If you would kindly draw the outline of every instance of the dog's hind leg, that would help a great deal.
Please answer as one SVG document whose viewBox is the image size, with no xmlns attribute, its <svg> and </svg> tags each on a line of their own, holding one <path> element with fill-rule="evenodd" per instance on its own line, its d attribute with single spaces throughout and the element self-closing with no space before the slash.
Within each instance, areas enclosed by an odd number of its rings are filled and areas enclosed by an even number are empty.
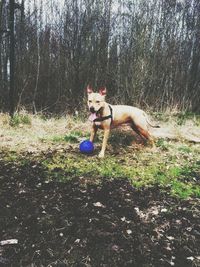
<svg viewBox="0 0 200 267">
<path fill-rule="evenodd" d="M 147 140 L 149 142 L 152 144 L 153 144 L 153 140 L 148 130 L 149 129 L 144 129 L 144 128 L 138 125 L 137 125 L 133 122 L 132 121 L 131 127 L 142 139 L 146 144 Z"/>
</svg>

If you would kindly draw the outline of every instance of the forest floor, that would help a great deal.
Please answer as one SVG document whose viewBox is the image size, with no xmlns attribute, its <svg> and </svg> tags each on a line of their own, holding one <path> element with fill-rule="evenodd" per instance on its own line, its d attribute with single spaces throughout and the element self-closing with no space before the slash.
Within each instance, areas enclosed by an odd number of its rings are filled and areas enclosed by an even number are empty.
<svg viewBox="0 0 200 267">
<path fill-rule="evenodd" d="M 175 114 L 154 114 L 155 121 L 160 124 L 161 129 L 155 129 L 152 133 L 157 139 L 154 147 L 143 146 L 137 136 L 132 133 L 129 128 L 114 130 L 110 137 L 106 157 L 100 160 L 97 156 L 101 146 L 102 132 L 97 140 L 94 153 L 89 156 L 79 153 L 79 142 L 89 137 L 89 124 L 82 119 L 74 117 L 52 118 L 47 119 L 41 116 L 34 117 L 25 113 L 14 117 L 12 122 L 6 114 L 0 114 L 0 139 L 1 143 L 0 158 L 0 266 L 26 266 L 34 267 L 51 266 L 126 267 L 157 267 L 172 266 L 179 267 L 200 266 L 200 117 L 195 115 Z"/>
</svg>

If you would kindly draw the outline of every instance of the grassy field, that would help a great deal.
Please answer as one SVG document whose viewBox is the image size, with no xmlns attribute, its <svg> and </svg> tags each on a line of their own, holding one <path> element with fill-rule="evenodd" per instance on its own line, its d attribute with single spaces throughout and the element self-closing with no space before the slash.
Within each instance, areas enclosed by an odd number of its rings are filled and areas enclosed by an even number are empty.
<svg viewBox="0 0 200 267">
<path fill-rule="evenodd" d="M 95 152 L 89 156 L 79 153 L 79 143 L 89 137 L 89 124 L 86 118 L 68 116 L 57 118 L 46 118 L 42 115 L 32 116 L 26 113 L 20 113 L 11 120 L 7 114 L 0 114 L 0 139 L 1 143 L 0 162 L 0 267 L 24 267 L 31 266 L 36 267 L 57 266 L 74 267 L 84 266 L 89 267 L 192 267 L 200 266 L 199 224 L 200 214 L 199 208 L 200 182 L 200 117 L 192 114 L 152 114 L 154 121 L 162 127 L 151 132 L 155 137 L 155 146 L 144 146 L 139 138 L 128 127 L 112 130 L 105 158 L 99 160 L 98 155 L 101 148 L 102 132 L 100 132 L 95 143 Z M 15 243 L 9 244 L 10 240 Z"/>
<path fill-rule="evenodd" d="M 85 183 L 101 183 L 102 179 L 116 179 L 127 178 L 135 187 L 159 185 L 162 190 L 166 190 L 171 194 L 183 198 L 187 198 L 192 196 L 199 197 L 200 195 L 199 179 L 200 173 L 200 116 L 192 114 L 153 114 L 153 118 L 162 127 L 159 129 L 154 129 L 152 133 L 155 137 L 156 141 L 154 147 L 143 146 L 137 136 L 129 129 L 114 129 L 110 137 L 108 147 L 105 158 L 100 160 L 97 156 L 101 146 L 102 132 L 99 131 L 99 135 L 95 144 L 95 150 L 94 154 L 90 156 L 84 155 L 79 152 L 79 143 L 83 140 L 89 138 L 89 129 L 90 125 L 86 118 L 82 118 L 69 116 L 58 118 L 46 118 L 43 116 L 32 116 L 26 113 L 21 113 L 10 120 L 8 115 L 4 114 L 0 114 L 0 135 L 2 156 L 5 161 L 15 161 L 15 164 L 28 164 L 32 161 L 39 161 L 45 170 L 47 180 L 57 180 L 63 182 L 81 176 Z"/>
</svg>

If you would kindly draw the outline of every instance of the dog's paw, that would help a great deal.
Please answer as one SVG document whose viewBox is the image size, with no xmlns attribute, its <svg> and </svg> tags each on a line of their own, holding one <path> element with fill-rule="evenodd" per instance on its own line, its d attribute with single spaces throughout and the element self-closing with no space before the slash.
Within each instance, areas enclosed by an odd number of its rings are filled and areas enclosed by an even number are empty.
<svg viewBox="0 0 200 267">
<path fill-rule="evenodd" d="M 105 156 L 104 152 L 101 151 L 98 156 L 100 158 L 104 158 L 104 154 Z"/>
</svg>

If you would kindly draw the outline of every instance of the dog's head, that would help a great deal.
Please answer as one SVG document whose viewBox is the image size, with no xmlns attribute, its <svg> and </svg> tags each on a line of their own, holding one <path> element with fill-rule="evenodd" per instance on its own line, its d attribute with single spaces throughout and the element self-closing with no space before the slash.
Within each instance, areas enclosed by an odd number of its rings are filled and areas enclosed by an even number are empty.
<svg viewBox="0 0 200 267">
<path fill-rule="evenodd" d="M 104 108 L 105 103 L 106 89 L 105 87 L 100 88 L 98 93 L 93 92 L 93 91 L 92 87 L 88 85 L 87 87 L 88 101 L 88 106 L 91 113 L 97 114 L 103 108 Z"/>
</svg>

